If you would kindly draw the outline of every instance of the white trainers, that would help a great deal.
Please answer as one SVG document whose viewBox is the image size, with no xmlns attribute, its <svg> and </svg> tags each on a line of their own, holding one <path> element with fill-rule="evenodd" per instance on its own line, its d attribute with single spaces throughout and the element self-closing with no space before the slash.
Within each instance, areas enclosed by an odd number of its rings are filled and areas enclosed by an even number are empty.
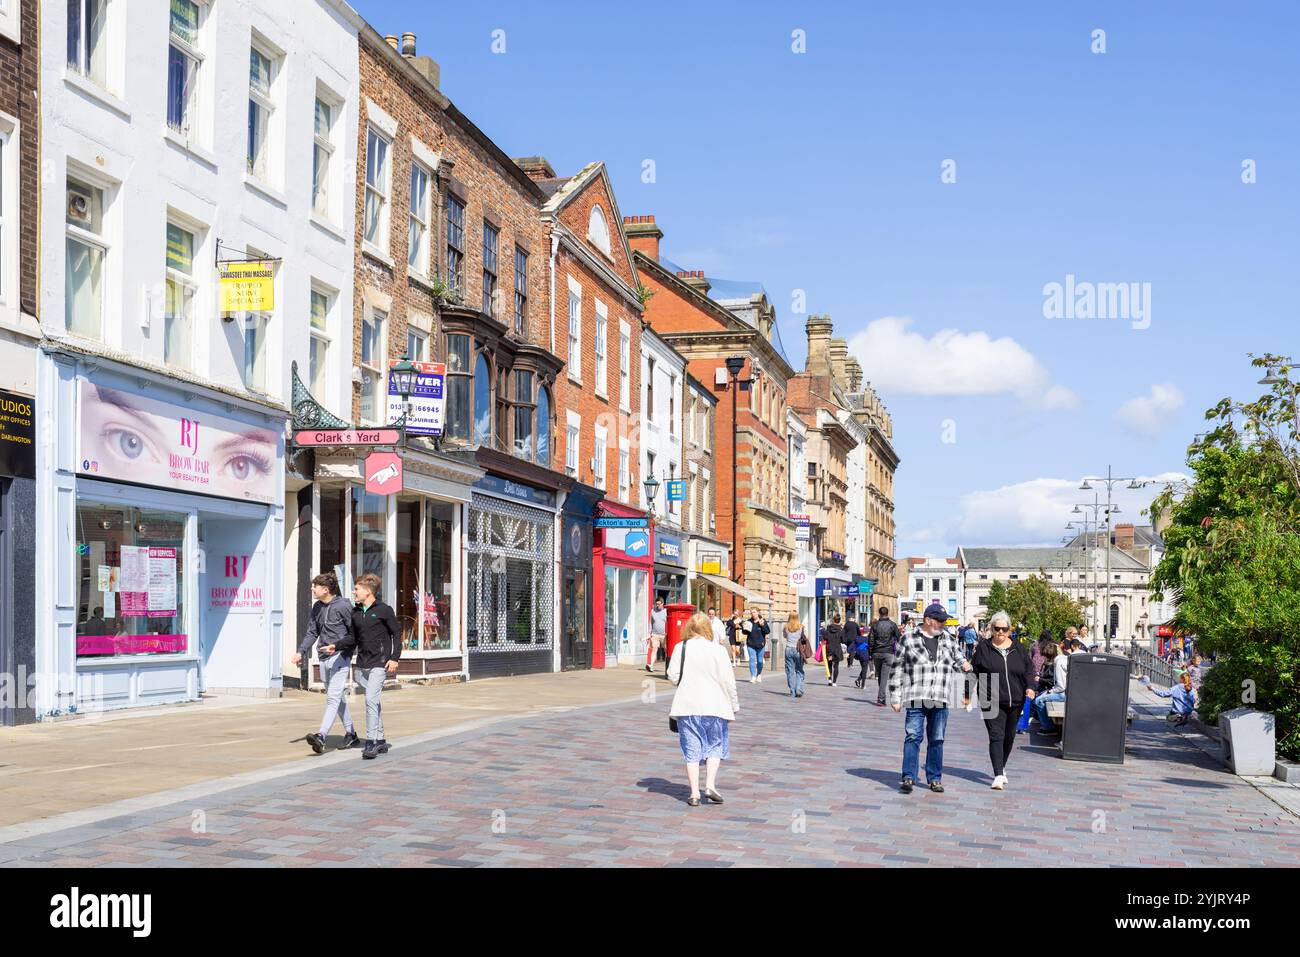
<svg viewBox="0 0 1300 957">
<path fill-rule="evenodd" d="M 1003 790 L 1007 779 L 1003 775 L 999 775 L 994 778 L 990 789 Z"/>
<path fill-rule="evenodd" d="M 761 684 L 762 679 L 761 675 L 756 676 L 756 682 Z"/>
</svg>

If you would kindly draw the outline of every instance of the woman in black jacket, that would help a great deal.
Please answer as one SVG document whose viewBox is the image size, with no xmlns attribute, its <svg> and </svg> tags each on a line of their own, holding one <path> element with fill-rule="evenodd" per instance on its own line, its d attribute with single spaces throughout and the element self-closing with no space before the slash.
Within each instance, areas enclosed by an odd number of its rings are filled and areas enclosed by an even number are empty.
<svg viewBox="0 0 1300 957">
<path fill-rule="evenodd" d="M 831 624 L 826 626 L 824 636 L 824 661 L 829 687 L 835 687 L 838 679 L 840 661 L 844 655 L 843 642 L 844 630 L 840 622 L 842 617 L 838 614 L 834 614 Z"/>
<path fill-rule="evenodd" d="M 751 608 L 746 638 L 751 676 L 750 683 L 760 683 L 764 664 L 764 656 L 770 631 L 770 627 L 764 618 L 761 612 Z"/>
<path fill-rule="evenodd" d="M 1031 659 L 1022 646 L 1011 638 L 1011 625 L 1007 613 L 999 611 L 990 618 L 990 639 L 977 644 L 970 662 L 982 713 L 989 736 L 989 750 L 994 776 L 991 788 L 1002 790 L 1008 782 L 1004 770 L 1016 738 L 1016 725 L 1024 699 L 1035 696 L 1036 677 Z"/>
</svg>

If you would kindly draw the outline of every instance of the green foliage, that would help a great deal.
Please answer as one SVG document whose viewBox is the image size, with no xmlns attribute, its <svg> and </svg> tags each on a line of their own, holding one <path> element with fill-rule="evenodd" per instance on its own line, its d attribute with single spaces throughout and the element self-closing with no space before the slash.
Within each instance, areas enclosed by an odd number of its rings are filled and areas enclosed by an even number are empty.
<svg viewBox="0 0 1300 957">
<path fill-rule="evenodd" d="M 1201 714 L 1213 722 L 1221 711 L 1245 705 L 1275 714 L 1279 754 L 1300 759 L 1300 445 L 1300 423 L 1297 419 L 1297 385 L 1290 380 L 1290 367 L 1276 355 L 1256 358 L 1254 365 L 1278 369 L 1279 379 L 1261 399 L 1245 404 L 1225 399 L 1205 415 L 1218 424 L 1189 448 L 1188 463 L 1195 478 L 1189 489 L 1168 488 L 1151 504 L 1151 515 L 1168 516 L 1169 524 L 1162 532 L 1167 550 L 1152 576 L 1152 592 L 1178 599 L 1177 625 L 1197 635 L 1198 652 L 1218 652 L 1219 660 L 1202 687 Z"/>
<path fill-rule="evenodd" d="M 651 290 L 642 284 L 638 284 L 636 291 L 637 296 L 640 302 L 643 306 L 656 294 L 655 291 Z"/>
<path fill-rule="evenodd" d="M 1083 621 L 1083 605 L 1053 588 L 1044 575 L 1009 583 L 994 582 L 987 595 L 986 605 L 990 614 L 1002 610 L 1009 614 L 1014 625 L 1021 629 L 1021 636 L 1031 640 L 1036 639 L 1045 630 L 1049 630 L 1058 641 L 1062 637 L 1067 627 L 1080 625 Z"/>
</svg>

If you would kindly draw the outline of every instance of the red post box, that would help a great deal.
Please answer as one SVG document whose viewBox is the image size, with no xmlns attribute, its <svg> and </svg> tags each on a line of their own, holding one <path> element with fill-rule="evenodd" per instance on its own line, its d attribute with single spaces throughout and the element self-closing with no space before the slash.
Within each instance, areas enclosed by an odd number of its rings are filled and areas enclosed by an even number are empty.
<svg viewBox="0 0 1300 957">
<path fill-rule="evenodd" d="M 665 651 L 666 661 L 670 662 L 675 647 L 681 640 L 681 634 L 686 621 L 699 610 L 693 605 L 686 603 L 673 603 L 667 605 L 666 646 Z"/>
</svg>

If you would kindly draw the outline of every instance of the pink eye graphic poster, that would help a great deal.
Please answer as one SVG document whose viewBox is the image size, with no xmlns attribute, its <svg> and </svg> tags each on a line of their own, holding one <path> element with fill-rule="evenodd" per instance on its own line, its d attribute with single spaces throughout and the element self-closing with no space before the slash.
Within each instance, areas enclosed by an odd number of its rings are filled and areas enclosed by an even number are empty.
<svg viewBox="0 0 1300 957">
<path fill-rule="evenodd" d="M 175 406 L 167 402 L 82 380 L 80 391 L 80 423 L 78 471 L 91 476 L 255 502 L 273 504 L 277 494 L 277 471 L 282 469 L 282 436 L 273 429 L 253 426 L 196 409 Z"/>
</svg>

